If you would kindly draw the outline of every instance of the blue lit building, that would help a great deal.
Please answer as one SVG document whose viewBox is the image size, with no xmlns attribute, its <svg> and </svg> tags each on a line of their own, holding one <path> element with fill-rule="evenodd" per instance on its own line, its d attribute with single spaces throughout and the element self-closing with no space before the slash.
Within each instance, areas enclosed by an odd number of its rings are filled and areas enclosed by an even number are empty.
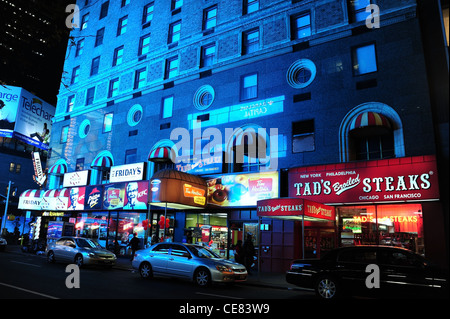
<svg viewBox="0 0 450 319">
<path fill-rule="evenodd" d="M 341 245 L 390 243 L 407 246 L 439 262 L 446 263 L 446 230 L 442 226 L 447 219 L 446 202 L 439 196 L 439 183 L 424 176 L 423 189 L 434 191 L 430 196 L 415 190 L 416 180 L 405 186 L 404 176 L 426 173 L 416 171 L 416 163 L 440 164 L 449 157 L 441 152 L 448 145 L 435 128 L 436 114 L 445 113 L 430 89 L 433 83 L 425 44 L 431 45 L 418 14 L 425 4 L 414 1 L 375 1 L 380 14 L 379 24 L 365 10 L 370 1 L 277 1 L 273 0 L 193 1 L 132 0 L 88 1 L 78 1 L 81 27 L 71 32 L 53 127 L 54 134 L 49 161 L 49 189 L 62 187 L 64 173 L 89 170 L 87 184 L 109 187 L 112 168 L 144 162 L 145 170 L 142 180 L 150 181 L 167 169 L 203 179 L 208 191 L 207 204 L 203 208 L 172 205 L 150 205 L 150 209 L 133 211 L 87 210 L 74 215 L 80 233 L 118 243 L 132 219 L 132 229 L 152 224 L 150 233 L 138 230 L 139 235 L 181 241 L 195 241 L 211 245 L 226 257 L 232 258 L 232 245 L 250 233 L 259 252 L 261 269 L 265 271 L 284 271 L 293 258 L 319 255 L 330 248 Z M 378 193 L 370 193 L 356 201 L 329 201 L 324 197 L 325 187 L 296 193 L 291 181 L 299 177 L 299 170 L 328 177 L 355 171 L 354 181 L 372 167 L 370 178 L 382 178 L 385 191 L 391 190 L 391 178 L 395 178 L 397 191 L 414 190 L 406 199 L 374 198 Z M 335 208 L 336 220 L 332 222 L 314 219 L 258 217 L 257 202 L 245 203 L 232 199 L 234 192 L 250 192 L 250 181 L 260 184 L 270 182 L 270 188 L 256 199 L 300 197 L 321 202 Z M 405 170 L 403 177 L 385 176 L 384 166 L 402 165 Z M 244 190 L 227 188 L 225 180 L 245 178 Z M 226 194 L 211 195 L 225 184 Z M 436 45 L 444 57 L 448 51 L 444 45 Z M 407 224 L 408 216 L 421 216 L 412 224 Z M 448 125 L 448 114 L 441 118 L 440 126 Z M 361 221 L 361 216 L 373 213 L 373 219 Z M 151 182 L 147 194 L 153 194 Z M 168 230 L 163 224 L 169 218 Z M 173 163 L 182 158 L 186 163 Z M 94 230 L 94 222 L 102 230 Z"/>
</svg>

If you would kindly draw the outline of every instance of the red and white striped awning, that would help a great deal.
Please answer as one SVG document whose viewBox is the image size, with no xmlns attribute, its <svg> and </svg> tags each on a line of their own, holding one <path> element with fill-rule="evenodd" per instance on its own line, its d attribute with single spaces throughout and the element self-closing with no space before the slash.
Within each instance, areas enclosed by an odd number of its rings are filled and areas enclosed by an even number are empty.
<svg viewBox="0 0 450 319">
<path fill-rule="evenodd" d="M 63 189 L 53 189 L 45 191 L 41 203 L 41 209 L 44 210 L 62 210 L 67 209 L 68 205 L 70 189 L 66 188 L 61 188 Z"/>
<path fill-rule="evenodd" d="M 19 197 L 18 209 L 33 210 L 40 210 L 42 198 L 44 194 L 45 191 L 36 189 L 31 189 L 24 191 Z"/>
<path fill-rule="evenodd" d="M 97 156 L 99 157 L 95 158 L 91 165 L 91 167 L 97 167 L 110 168 L 112 165 L 113 167 L 113 161 L 110 157 L 106 156 Z"/>
<path fill-rule="evenodd" d="M 49 174 L 58 175 L 62 175 L 66 173 L 67 173 L 68 169 L 67 164 L 63 163 L 57 163 L 55 164 L 49 168 L 48 172 Z"/>
<path fill-rule="evenodd" d="M 159 162 L 166 162 L 171 161 L 175 163 L 175 154 L 174 150 L 170 147 L 166 146 L 162 146 L 154 149 L 150 152 L 148 157 L 148 161 Z"/>
<path fill-rule="evenodd" d="M 369 127 L 383 127 L 388 129 L 392 129 L 392 128 L 391 124 L 388 118 L 381 114 L 374 112 L 365 112 L 356 116 L 352 121 L 350 127 L 350 131 L 352 130 Z"/>
</svg>

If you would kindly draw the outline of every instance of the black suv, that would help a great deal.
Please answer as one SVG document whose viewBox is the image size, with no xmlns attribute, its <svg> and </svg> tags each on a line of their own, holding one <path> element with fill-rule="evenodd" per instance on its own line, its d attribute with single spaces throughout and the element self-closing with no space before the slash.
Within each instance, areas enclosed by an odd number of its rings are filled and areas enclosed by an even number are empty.
<svg viewBox="0 0 450 319">
<path fill-rule="evenodd" d="M 360 295 L 367 295 L 375 297 L 390 298 L 424 297 L 429 298 L 448 298 L 448 270 L 443 270 L 432 265 L 420 255 L 406 249 L 387 246 L 354 246 L 334 249 L 319 259 L 311 259 L 295 260 L 286 274 L 287 282 L 305 288 L 313 288 L 319 297 L 326 299 L 334 299 L 345 294 Z"/>
</svg>

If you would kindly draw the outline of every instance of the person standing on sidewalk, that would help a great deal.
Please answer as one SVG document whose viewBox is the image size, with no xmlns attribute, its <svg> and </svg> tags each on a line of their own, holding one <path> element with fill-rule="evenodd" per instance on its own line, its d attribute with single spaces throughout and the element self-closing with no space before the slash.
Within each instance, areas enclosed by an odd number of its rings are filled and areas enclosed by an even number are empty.
<svg viewBox="0 0 450 319">
<path fill-rule="evenodd" d="M 244 259 L 243 261 L 249 275 L 250 274 L 251 274 L 250 270 L 253 263 L 254 253 L 254 247 L 252 239 L 252 235 L 248 234 L 243 246 L 244 255 Z"/>
<path fill-rule="evenodd" d="M 140 242 L 140 241 L 137 236 L 137 233 L 134 233 L 132 238 L 127 246 L 130 246 L 132 251 L 131 260 L 132 261 L 133 261 L 135 253 L 139 248 Z"/>
</svg>

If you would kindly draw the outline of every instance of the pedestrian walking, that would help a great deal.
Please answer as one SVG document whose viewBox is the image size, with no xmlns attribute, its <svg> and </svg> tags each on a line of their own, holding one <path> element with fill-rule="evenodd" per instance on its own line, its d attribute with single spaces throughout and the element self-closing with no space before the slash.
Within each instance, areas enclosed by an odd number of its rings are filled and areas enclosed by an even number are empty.
<svg viewBox="0 0 450 319">
<path fill-rule="evenodd" d="M 236 245 L 235 248 L 235 260 L 237 263 L 244 264 L 244 251 L 242 245 L 242 240 L 238 240 Z"/>
</svg>

